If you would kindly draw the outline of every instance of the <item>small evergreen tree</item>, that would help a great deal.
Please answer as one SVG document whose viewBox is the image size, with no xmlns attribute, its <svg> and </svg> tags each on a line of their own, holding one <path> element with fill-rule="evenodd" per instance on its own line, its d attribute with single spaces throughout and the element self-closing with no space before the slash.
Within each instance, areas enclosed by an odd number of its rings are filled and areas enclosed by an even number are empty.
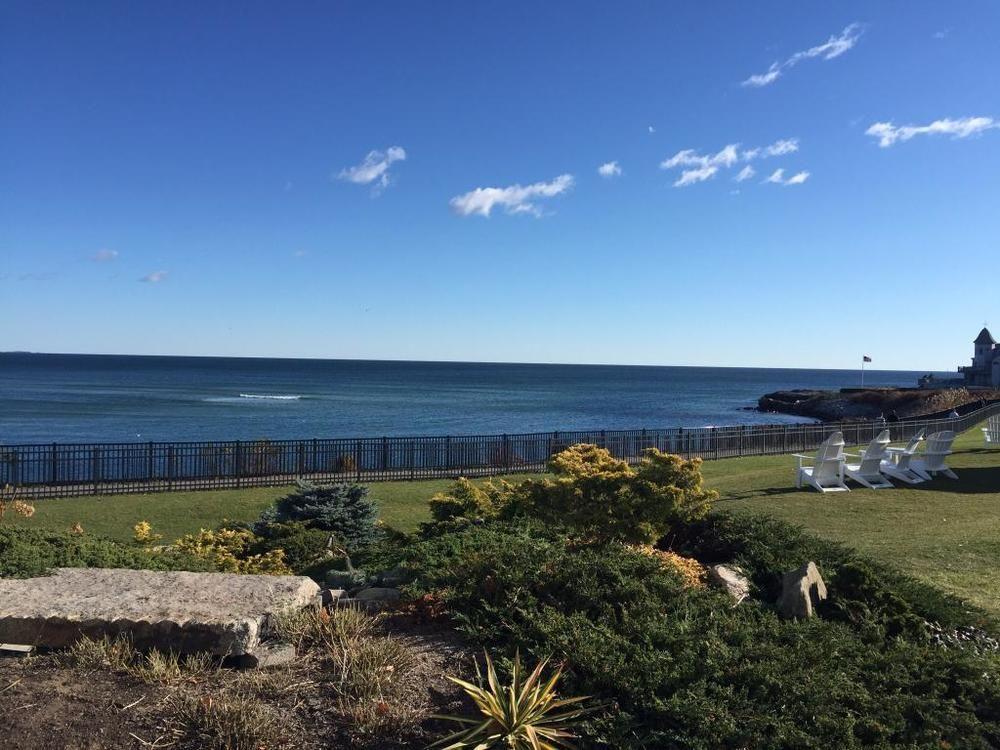
<svg viewBox="0 0 1000 750">
<path fill-rule="evenodd" d="M 297 491 L 277 501 L 275 505 L 263 511 L 253 528 L 256 533 L 268 537 L 270 524 L 302 523 L 308 527 L 329 532 L 350 552 L 371 544 L 377 537 L 378 508 L 370 497 L 366 486 L 357 484 L 339 484 L 322 486 L 300 481 Z"/>
</svg>

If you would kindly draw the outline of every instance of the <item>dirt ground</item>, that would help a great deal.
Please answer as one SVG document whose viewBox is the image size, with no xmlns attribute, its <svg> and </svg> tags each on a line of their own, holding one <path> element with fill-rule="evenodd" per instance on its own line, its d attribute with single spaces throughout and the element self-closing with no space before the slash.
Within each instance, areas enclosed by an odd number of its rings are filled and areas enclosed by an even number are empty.
<svg viewBox="0 0 1000 750">
<path fill-rule="evenodd" d="M 151 684 L 128 674 L 70 666 L 59 653 L 0 658 L 0 746 L 5 750 L 72 750 L 224 747 L 186 723 L 182 706 L 193 701 L 208 701 L 232 691 L 255 696 L 264 704 L 276 738 L 266 748 L 421 748 L 452 727 L 429 717 L 434 713 L 466 713 L 469 707 L 456 686 L 445 678 L 446 673 L 468 676 L 472 669 L 471 651 L 452 630 L 400 615 L 385 621 L 386 632 L 404 644 L 410 656 L 403 680 L 405 710 L 386 717 L 381 726 L 360 728 L 344 718 L 344 711 L 333 710 L 341 699 L 331 677 L 313 658 L 300 658 L 288 665 L 261 670 L 237 671 L 223 668 L 164 684 Z"/>
</svg>

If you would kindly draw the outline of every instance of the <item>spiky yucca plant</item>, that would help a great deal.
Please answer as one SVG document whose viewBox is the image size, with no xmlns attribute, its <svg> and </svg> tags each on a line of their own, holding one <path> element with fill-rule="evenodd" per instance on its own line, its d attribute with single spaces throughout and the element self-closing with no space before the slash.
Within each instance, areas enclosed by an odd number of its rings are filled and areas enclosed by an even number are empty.
<svg viewBox="0 0 1000 750">
<path fill-rule="evenodd" d="M 452 750 L 471 747 L 480 750 L 503 747 L 512 750 L 555 750 L 574 747 L 568 742 L 576 736 L 569 730 L 569 723 L 585 714 L 587 710 L 579 705 L 587 697 L 558 698 L 555 687 L 562 674 L 562 668 L 557 669 L 546 682 L 542 682 L 541 675 L 549 660 L 541 661 L 527 677 L 522 667 L 519 654 L 515 655 L 510 685 L 501 685 L 492 659 L 486 654 L 486 684 L 476 661 L 477 685 L 449 675 L 449 680 L 462 687 L 475 703 L 484 718 L 479 719 L 451 716 L 436 717 L 470 726 L 437 742 L 430 747 Z"/>
</svg>

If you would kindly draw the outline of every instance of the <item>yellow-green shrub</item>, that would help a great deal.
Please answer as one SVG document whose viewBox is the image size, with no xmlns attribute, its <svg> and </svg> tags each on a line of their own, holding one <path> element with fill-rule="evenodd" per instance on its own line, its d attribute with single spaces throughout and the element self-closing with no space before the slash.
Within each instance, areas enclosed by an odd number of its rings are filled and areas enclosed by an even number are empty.
<svg viewBox="0 0 1000 750">
<path fill-rule="evenodd" d="M 464 478 L 459 478 L 447 491 L 436 494 L 430 499 L 430 511 L 435 522 L 457 525 L 479 519 L 489 519 L 497 517 L 508 504 L 516 488 L 510 483 L 503 480 L 492 480 L 476 483 Z"/>
<path fill-rule="evenodd" d="M 250 530 L 223 528 L 215 531 L 202 529 L 196 534 L 189 534 L 175 541 L 172 547 L 178 551 L 208 560 L 220 571 L 245 574 L 286 575 L 293 573 L 285 562 L 285 552 L 280 549 L 274 549 L 264 553 L 253 555 L 248 553 L 249 548 L 259 540 Z"/>
<path fill-rule="evenodd" d="M 647 450 L 638 470 L 613 457 L 606 449 L 581 443 L 554 456 L 549 463 L 552 478 L 527 481 L 518 487 L 518 496 L 510 506 L 515 510 L 571 529 L 585 539 L 597 541 L 618 540 L 633 543 L 653 543 L 668 532 L 672 524 L 693 520 L 705 516 L 718 494 L 703 487 L 699 459 L 688 460 L 653 449 Z"/>
</svg>

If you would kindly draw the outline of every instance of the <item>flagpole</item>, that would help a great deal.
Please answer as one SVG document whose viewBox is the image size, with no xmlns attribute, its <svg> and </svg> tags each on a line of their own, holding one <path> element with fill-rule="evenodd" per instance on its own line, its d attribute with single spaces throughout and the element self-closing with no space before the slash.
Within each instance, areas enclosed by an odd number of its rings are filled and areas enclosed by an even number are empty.
<svg viewBox="0 0 1000 750">
<path fill-rule="evenodd" d="M 861 388 L 864 388 L 864 375 L 865 371 L 864 367 L 865 363 L 865 359 L 863 355 L 861 366 Z"/>
</svg>

